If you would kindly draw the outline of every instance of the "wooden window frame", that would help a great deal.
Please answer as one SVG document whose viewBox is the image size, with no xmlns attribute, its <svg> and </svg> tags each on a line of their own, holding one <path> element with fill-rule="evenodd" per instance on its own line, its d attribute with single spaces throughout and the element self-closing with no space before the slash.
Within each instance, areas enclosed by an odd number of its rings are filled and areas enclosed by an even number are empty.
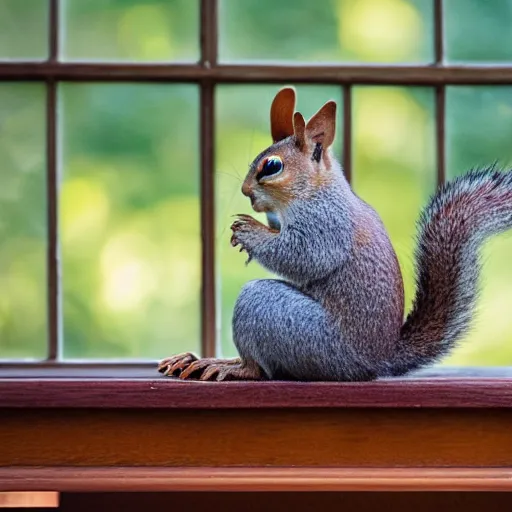
<svg viewBox="0 0 512 512">
<path fill-rule="evenodd" d="M 127 375 L 134 369 L 148 369 L 154 366 L 154 362 L 127 363 L 95 362 L 72 363 L 60 360 L 62 341 L 59 328 L 62 320 L 58 220 L 58 188 L 57 85 L 63 82 L 126 82 L 194 83 L 200 87 L 200 189 L 202 253 L 201 320 L 201 356 L 215 358 L 216 346 L 214 163 L 215 129 L 214 94 L 216 85 L 227 83 L 286 83 L 337 84 L 342 89 L 343 105 L 343 168 L 350 183 L 352 175 L 352 87 L 359 85 L 429 86 L 435 89 L 435 125 L 437 185 L 445 182 L 445 93 L 447 85 L 473 85 L 512 84 L 512 66 L 446 65 L 444 57 L 443 0 L 433 0 L 434 28 L 434 62 L 421 65 L 257 65 L 251 64 L 229 65 L 218 63 L 218 0 L 200 0 L 200 58 L 198 63 L 184 64 L 140 64 L 80 63 L 59 61 L 59 0 L 49 0 L 49 56 L 45 62 L 0 62 L 0 81 L 34 81 L 46 84 L 47 219 L 47 263 L 48 347 L 46 360 L 32 363 L 0 361 L 0 377 L 3 371 L 17 369 L 26 372 L 33 372 L 35 367 L 52 369 L 84 367 L 91 370 L 124 367 Z"/>
<path fill-rule="evenodd" d="M 434 0 L 434 63 L 422 65 L 227 65 L 217 62 L 217 0 L 201 0 L 201 57 L 197 64 L 119 64 L 62 62 L 58 60 L 59 26 L 58 0 L 50 0 L 50 50 L 47 62 L 0 62 L 0 81 L 33 81 L 46 83 L 47 146 L 48 296 L 49 347 L 47 360 L 38 363 L 6 362 L 0 363 L 0 491 L 36 491 L 309 490 L 512 490 L 512 446 L 509 433 L 512 420 L 512 368 L 465 368 L 424 371 L 416 376 L 365 383 L 236 382 L 214 383 L 182 382 L 158 375 L 154 363 L 68 362 L 60 360 L 59 324 L 61 319 L 58 245 L 57 86 L 59 82 L 129 82 L 196 83 L 200 88 L 202 283 L 201 296 L 202 356 L 215 356 L 214 139 L 214 90 L 219 83 L 302 83 L 339 85 L 343 93 L 343 166 L 350 181 L 352 165 L 352 87 L 359 85 L 429 86 L 435 88 L 437 183 L 445 182 L 445 90 L 448 85 L 512 85 L 512 66 L 448 65 L 443 60 L 443 0 Z"/>
</svg>

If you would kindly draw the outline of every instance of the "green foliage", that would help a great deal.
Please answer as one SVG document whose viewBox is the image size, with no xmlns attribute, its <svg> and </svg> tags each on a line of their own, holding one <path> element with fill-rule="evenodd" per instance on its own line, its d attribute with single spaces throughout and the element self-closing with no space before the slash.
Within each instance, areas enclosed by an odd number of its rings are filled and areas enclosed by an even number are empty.
<svg viewBox="0 0 512 512">
<path fill-rule="evenodd" d="M 60 212 L 64 354 L 66 358 L 158 358 L 183 350 L 197 350 L 200 344 L 201 243 L 199 217 L 199 90 L 191 84 L 65 84 L 59 85 Z M 428 63 L 433 58 L 432 2 L 428 0 L 332 0 L 314 3 L 301 0 L 220 0 L 220 57 L 223 62 L 251 60 L 309 62 L 312 74 L 318 62 Z M 45 92 L 42 83 L 0 83 L 0 287 L 0 358 L 44 358 L 47 339 L 45 141 Z M 378 209 L 391 235 L 404 273 L 408 306 L 414 294 L 413 256 L 415 223 L 419 210 L 435 187 L 434 90 L 415 87 L 355 87 L 353 97 L 353 171 L 355 192 Z M 189 0 L 63 0 L 61 50 L 63 59 L 147 62 L 197 60 L 199 49 L 198 2 Z M 282 84 L 267 85 L 222 85 L 216 89 L 216 241 L 220 350 L 226 355 L 234 355 L 230 329 L 233 303 L 245 281 L 268 274 L 229 246 L 231 215 L 251 210 L 239 187 L 253 157 L 270 144 L 268 113 L 272 98 Z M 512 87 L 449 87 L 447 94 L 447 172 L 450 177 L 497 160 L 506 165 L 512 162 Z M 512 302 L 511 237 L 506 234 L 486 245 L 478 325 L 447 363 L 484 365 L 512 363 L 512 320 L 507 313 Z M 456 0 L 445 2 L 447 54 L 452 61 L 496 61 L 510 59 L 512 1 Z M 0 59 L 42 59 L 47 50 L 47 1 L 0 1 Z M 308 118 L 329 98 L 341 102 L 341 88 L 334 86 L 298 86 L 298 108 Z M 342 109 L 340 104 L 335 153 L 341 159 Z"/>
<path fill-rule="evenodd" d="M 163 353 L 186 348 L 199 349 L 200 245 L 198 185 L 199 181 L 198 112 L 199 90 L 193 85 L 67 84 L 61 87 L 63 184 L 61 191 L 61 223 L 63 259 L 64 353 L 65 357 L 120 357 L 157 358 Z"/>
<path fill-rule="evenodd" d="M 46 271 L 45 258 L 46 254 L 45 149 L 45 130 L 44 87 L 39 84 L 0 84 L 0 241 L 0 288 L 2 292 L 0 296 L 0 357 L 20 358 L 25 356 L 44 357 L 46 349 Z"/>
<path fill-rule="evenodd" d="M 45 60 L 48 50 L 48 23 L 49 17 L 48 0 L 1 0 L 0 5 L 0 60 Z"/>
</svg>

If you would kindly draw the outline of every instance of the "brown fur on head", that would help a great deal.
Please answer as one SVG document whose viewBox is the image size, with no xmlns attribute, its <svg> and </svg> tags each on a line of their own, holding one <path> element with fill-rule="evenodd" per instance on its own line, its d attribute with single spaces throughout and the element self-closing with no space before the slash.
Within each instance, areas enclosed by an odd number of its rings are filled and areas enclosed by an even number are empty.
<svg viewBox="0 0 512 512">
<path fill-rule="evenodd" d="M 252 163 L 242 187 L 242 193 L 250 198 L 254 210 L 258 212 L 283 211 L 294 199 L 306 199 L 312 196 L 318 188 L 325 186 L 332 180 L 332 162 L 329 150 L 335 136 L 336 104 L 333 100 L 328 102 L 306 123 L 300 112 L 294 112 L 296 96 L 294 88 L 287 87 L 280 90 L 274 98 L 270 113 L 272 145 L 257 156 Z M 282 170 L 275 172 L 280 166 L 282 162 Z"/>
</svg>

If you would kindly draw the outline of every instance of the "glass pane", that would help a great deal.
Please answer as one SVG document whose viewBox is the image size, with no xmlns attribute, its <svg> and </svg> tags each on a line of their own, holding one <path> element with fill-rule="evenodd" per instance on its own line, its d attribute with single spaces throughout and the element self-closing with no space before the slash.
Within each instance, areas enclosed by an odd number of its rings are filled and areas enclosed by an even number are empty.
<svg viewBox="0 0 512 512">
<path fill-rule="evenodd" d="M 45 119 L 45 88 L 39 84 L 4 83 L 0 85 L 0 188 L 0 241 L 0 290 L 0 358 L 44 358 L 47 352 L 46 239 L 46 224 Z"/>
<path fill-rule="evenodd" d="M 444 3 L 444 7 L 446 50 L 446 58 L 450 61 L 481 61 L 495 62 L 512 60 L 512 32 L 510 28 L 512 24 L 512 0 L 450 0 Z"/>
<path fill-rule="evenodd" d="M 62 111 L 63 180 L 60 199 L 62 257 L 63 265 L 64 354 L 66 358 L 161 358 L 176 352 L 198 349 L 200 344 L 200 303 L 201 249 L 199 207 L 198 89 L 192 85 L 65 84 L 61 87 Z"/>
<path fill-rule="evenodd" d="M 433 57 L 432 0 L 336 0 L 317 2 L 309 0 L 219 0 L 220 59 L 225 62 L 248 61 L 281 61 L 285 60 L 315 62 L 385 62 L 389 63 L 431 61 Z"/>
<path fill-rule="evenodd" d="M 121 61 L 144 62 L 197 61 L 199 57 L 199 0 L 146 0 L 142 2 L 138 0 L 63 0 L 62 17 L 63 22 L 62 45 L 63 58 L 70 60 Z"/>
<path fill-rule="evenodd" d="M 462 174 L 471 168 L 482 167 L 496 162 L 503 167 L 510 167 L 512 163 L 512 87 L 449 87 L 447 91 L 447 118 L 446 123 L 448 164 L 447 171 L 449 179 Z M 484 247 L 482 255 L 483 266 L 481 278 L 481 293 L 478 303 L 478 314 L 477 321 L 466 339 L 447 362 L 451 364 L 470 365 L 512 365 L 512 318 L 510 314 L 512 303 L 512 270 L 509 257 L 512 253 L 512 239 L 508 232 L 490 240 Z"/>
<path fill-rule="evenodd" d="M 240 189 L 251 162 L 260 152 L 271 144 L 269 117 L 270 105 L 276 93 L 282 86 L 276 85 L 232 86 L 228 85 L 217 87 L 216 102 L 216 237 L 217 265 L 220 276 L 219 313 L 221 324 L 221 351 L 224 356 L 229 357 L 236 355 L 236 350 L 232 342 L 231 323 L 234 304 L 243 284 L 252 279 L 266 277 L 271 275 L 254 261 L 246 267 L 247 255 L 232 248 L 230 243 L 232 216 L 238 213 L 247 213 L 265 222 L 265 217 L 253 211 L 247 198 L 242 194 Z M 338 104 L 337 136 L 334 145 L 334 154 L 339 157 L 342 140 L 342 107 L 341 88 L 334 86 L 306 86 L 302 85 L 297 87 L 297 108 L 308 120 L 327 100 L 334 99 Z"/>
<path fill-rule="evenodd" d="M 512 165 L 512 87 L 493 86 L 487 87 L 482 86 L 470 87 L 447 87 L 446 109 L 447 155 L 447 174 L 452 177 L 464 173 L 468 168 L 488 165 L 496 161 L 504 165 Z"/>
<path fill-rule="evenodd" d="M 434 100 L 433 90 L 426 88 L 374 87 L 356 87 L 354 93 L 353 104 L 354 134 L 354 166 L 353 177 L 355 191 L 379 213 L 390 235 L 392 243 L 397 253 L 404 280 L 406 299 L 406 310 L 410 309 L 414 293 L 414 256 L 416 225 L 420 210 L 436 187 Z"/>
<path fill-rule="evenodd" d="M 48 0 L 0 0 L 0 60 L 42 60 L 48 57 L 48 36 L 49 11 Z"/>
</svg>

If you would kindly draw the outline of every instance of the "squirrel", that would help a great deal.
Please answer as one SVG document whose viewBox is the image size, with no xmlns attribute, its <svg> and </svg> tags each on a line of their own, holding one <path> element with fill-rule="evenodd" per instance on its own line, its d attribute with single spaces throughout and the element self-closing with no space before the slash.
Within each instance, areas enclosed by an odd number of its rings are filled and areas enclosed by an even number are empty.
<svg viewBox="0 0 512 512">
<path fill-rule="evenodd" d="M 242 185 L 242 193 L 250 199 L 254 211 L 268 213 L 269 227 L 247 215 L 238 215 L 232 226 L 231 245 L 247 252 L 249 261 L 253 259 L 280 278 L 255 280 L 245 284 L 235 304 L 232 323 L 234 342 L 240 357 L 228 360 L 200 358 L 191 353 L 180 354 L 160 361 L 159 372 L 184 379 L 233 380 L 369 381 L 384 377 L 401 376 L 436 362 L 450 351 L 467 332 L 474 315 L 480 269 L 479 250 L 485 239 L 512 227 L 512 172 L 502 172 L 493 167 L 472 170 L 439 187 L 420 214 L 416 250 L 416 293 L 411 311 L 404 320 L 404 287 L 398 260 L 386 230 L 376 211 L 353 192 L 331 150 L 335 135 L 336 103 L 328 100 L 307 123 L 301 113 L 295 111 L 295 88 L 285 87 L 275 95 L 270 111 L 272 144 L 255 158 Z"/>
</svg>

